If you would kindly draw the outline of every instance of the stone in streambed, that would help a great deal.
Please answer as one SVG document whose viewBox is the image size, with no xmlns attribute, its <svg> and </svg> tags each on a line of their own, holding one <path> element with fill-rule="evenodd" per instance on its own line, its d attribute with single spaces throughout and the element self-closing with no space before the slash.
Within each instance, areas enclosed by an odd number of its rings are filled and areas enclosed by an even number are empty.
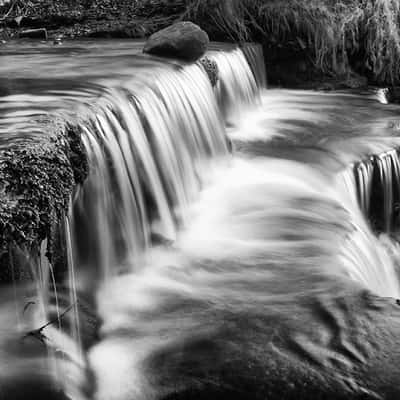
<svg viewBox="0 0 400 400">
<path fill-rule="evenodd" d="M 209 43 L 209 39 L 207 33 L 194 23 L 190 22 L 179 22 L 157 32 L 150 36 L 143 50 L 144 53 L 160 56 L 181 59 L 187 61 L 196 61 L 205 54 Z"/>
</svg>

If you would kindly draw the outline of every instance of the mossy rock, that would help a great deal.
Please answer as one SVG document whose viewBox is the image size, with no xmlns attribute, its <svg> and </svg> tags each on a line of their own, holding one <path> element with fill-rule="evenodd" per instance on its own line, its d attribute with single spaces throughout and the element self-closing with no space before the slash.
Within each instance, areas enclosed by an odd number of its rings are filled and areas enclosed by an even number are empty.
<svg viewBox="0 0 400 400">
<path fill-rule="evenodd" d="M 68 125 L 56 125 L 55 134 L 32 141 L 16 143 L 7 149 L 0 151 L 0 180 L 1 184 L 0 197 L 0 282 L 6 283 L 11 280 L 22 280 L 30 276 L 26 266 L 30 262 L 23 262 L 24 257 L 37 259 L 40 247 L 42 241 L 47 239 L 47 255 L 50 261 L 55 257 L 54 252 L 57 228 L 67 212 L 71 196 L 75 186 L 83 182 L 88 172 L 87 158 L 80 137 L 79 129 Z"/>
<path fill-rule="evenodd" d="M 215 87 L 218 82 L 219 78 L 219 74 L 218 65 L 215 60 L 213 60 L 207 56 L 203 56 L 199 61 L 202 66 L 206 72 L 212 86 Z"/>
</svg>

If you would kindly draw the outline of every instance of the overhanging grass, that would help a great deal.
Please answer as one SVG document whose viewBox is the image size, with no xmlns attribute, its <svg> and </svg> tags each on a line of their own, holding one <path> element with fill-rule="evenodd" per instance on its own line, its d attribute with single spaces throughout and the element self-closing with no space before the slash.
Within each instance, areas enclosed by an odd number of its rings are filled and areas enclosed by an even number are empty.
<svg viewBox="0 0 400 400">
<path fill-rule="evenodd" d="M 119 26 L 132 24 L 140 27 L 146 35 L 177 20 L 192 20 L 204 28 L 212 38 L 236 41 L 260 41 L 274 48 L 288 47 L 290 51 L 294 44 L 310 58 L 317 69 L 328 74 L 342 74 L 350 71 L 350 67 L 368 75 L 379 84 L 398 84 L 400 80 L 400 39 L 399 35 L 400 13 L 400 0 L 28 0 L 12 0 L 0 8 L 0 30 L 2 21 L 8 21 L 15 24 L 15 19 L 22 16 L 32 18 L 49 14 L 49 18 L 41 20 L 54 22 L 50 16 L 71 15 L 71 22 L 77 17 L 77 22 L 83 23 L 86 19 L 98 24 L 102 18 Z M 80 36 L 79 29 L 75 36 Z"/>
<path fill-rule="evenodd" d="M 394 0 L 230 0 L 191 0 L 186 3 L 186 10 L 182 17 L 193 20 L 201 25 L 206 25 L 206 29 L 214 31 L 219 30 L 234 40 L 244 41 L 256 39 L 279 45 L 295 39 L 301 47 L 309 52 L 316 67 L 325 72 L 339 74 L 349 71 L 349 66 L 353 59 L 357 59 L 358 67 L 369 72 L 378 83 L 398 83 L 400 74 L 400 38 L 399 34 L 400 12 L 400 0 Z"/>
</svg>

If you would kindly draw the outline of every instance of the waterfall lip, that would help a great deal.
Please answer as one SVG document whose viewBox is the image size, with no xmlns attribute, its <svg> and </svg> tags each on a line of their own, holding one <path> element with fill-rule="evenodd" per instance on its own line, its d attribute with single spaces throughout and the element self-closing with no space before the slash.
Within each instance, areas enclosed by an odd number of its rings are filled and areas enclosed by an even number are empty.
<svg viewBox="0 0 400 400">
<path fill-rule="evenodd" d="M 174 60 L 159 59 L 141 54 L 140 52 L 143 41 L 130 41 L 118 44 L 114 49 L 112 41 L 93 42 L 89 40 L 82 42 L 81 47 L 74 44 L 70 47 L 58 48 L 51 48 L 47 56 L 42 59 L 38 58 L 26 59 L 26 52 L 30 47 L 22 47 L 24 52 L 14 52 L 3 49 L 0 59 L 10 58 L 10 62 L 1 63 L 0 70 L 6 78 L 9 74 L 13 81 L 18 79 L 17 92 L 27 90 L 21 87 L 21 82 L 26 81 L 28 86 L 32 83 L 42 81 L 47 90 L 37 95 L 31 95 L 25 105 L 27 112 L 26 117 L 9 114 L 8 120 L 2 110 L 2 106 L 9 104 L 21 107 L 21 99 L 9 100 L 0 94 L 0 132 L 3 138 L 9 134 L 10 138 L 5 145 L 9 144 L 13 140 L 30 137 L 34 139 L 46 126 L 50 130 L 49 124 L 41 123 L 40 119 L 54 120 L 60 118 L 69 121 L 79 121 L 83 118 L 87 118 L 93 103 L 97 103 L 110 87 L 123 89 L 133 70 L 138 77 L 137 82 L 143 80 L 150 84 L 154 73 L 159 73 L 166 69 L 181 69 L 191 65 Z M 223 45 L 219 43 L 212 43 L 208 53 L 235 52 L 240 48 L 236 45 Z M 105 79 L 98 71 L 99 67 L 90 67 L 99 55 L 98 48 L 104 45 L 104 52 L 101 56 L 103 69 L 112 77 Z M 40 52 L 47 47 L 43 45 L 32 46 L 31 53 L 40 56 Z M 51 63 L 52 56 L 60 58 L 57 64 Z M 30 110 L 37 107 L 37 117 L 33 116 Z M 23 64 L 17 60 L 23 60 L 24 68 L 14 68 Z M 108 54 L 118 54 L 119 58 L 109 56 Z M 33 68 L 25 68 L 31 61 Z M 128 54 L 134 60 L 128 63 Z M 83 69 L 79 67 L 79 63 L 86 65 Z M 52 81 L 56 87 L 48 87 Z M 48 101 L 44 102 L 44 96 L 48 96 Z M 73 53 L 77 58 L 69 57 Z M 126 81 L 121 85 L 121 79 Z M 87 56 L 83 61 L 82 56 Z M 0 91 L 2 85 L 0 80 Z M 132 42 L 134 47 L 132 52 Z"/>
</svg>

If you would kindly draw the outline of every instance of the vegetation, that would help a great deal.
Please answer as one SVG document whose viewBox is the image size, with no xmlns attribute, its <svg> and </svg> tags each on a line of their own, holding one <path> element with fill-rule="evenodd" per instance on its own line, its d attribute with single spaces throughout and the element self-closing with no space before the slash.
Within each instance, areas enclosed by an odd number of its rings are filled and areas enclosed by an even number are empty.
<svg viewBox="0 0 400 400">
<path fill-rule="evenodd" d="M 68 25 L 70 36 L 99 36 L 108 34 L 112 36 L 137 37 L 145 36 L 177 20 L 192 20 L 204 28 L 213 39 L 237 41 L 260 41 L 271 48 L 284 48 L 305 53 L 315 68 L 325 73 L 338 74 L 350 71 L 350 67 L 370 77 L 377 83 L 398 83 L 400 74 L 400 36 L 399 32 L 400 14 L 400 0 L 97 0 L 8 0 L 0 9 L 0 21 L 14 27 L 20 24 L 38 26 L 42 20 L 51 29 Z"/>
<path fill-rule="evenodd" d="M 399 34 L 400 12 L 400 0 L 235 0 L 231 1 L 209 0 L 193 0 L 187 7 L 184 17 L 206 25 L 206 29 L 213 35 L 223 32 L 233 40 L 241 41 L 258 40 L 273 46 L 284 46 L 289 43 L 308 53 L 315 67 L 324 72 L 338 74 L 349 71 L 351 67 L 368 74 L 379 83 L 397 83 L 400 75 L 400 38 Z"/>
<path fill-rule="evenodd" d="M 206 56 L 204 56 L 199 60 L 201 65 L 202 65 L 207 74 L 212 86 L 214 87 L 217 83 L 219 78 L 219 74 L 218 65 L 215 61 L 210 58 Z"/>
<path fill-rule="evenodd" d="M 74 127 L 64 126 L 51 137 L 26 143 L 16 144 L 7 149 L 0 152 L 0 179 L 2 186 L 0 193 L 0 265 L 1 274 L 0 278 L 2 282 L 21 279 L 25 278 L 26 271 L 19 267 L 19 260 L 13 259 L 17 250 L 30 256 L 40 248 L 41 241 L 48 238 L 48 245 L 47 249 L 49 260 L 53 255 L 53 232 L 62 220 L 68 207 L 71 194 L 75 185 L 83 182 L 88 172 L 87 161 L 80 138 L 79 133 Z"/>
</svg>

